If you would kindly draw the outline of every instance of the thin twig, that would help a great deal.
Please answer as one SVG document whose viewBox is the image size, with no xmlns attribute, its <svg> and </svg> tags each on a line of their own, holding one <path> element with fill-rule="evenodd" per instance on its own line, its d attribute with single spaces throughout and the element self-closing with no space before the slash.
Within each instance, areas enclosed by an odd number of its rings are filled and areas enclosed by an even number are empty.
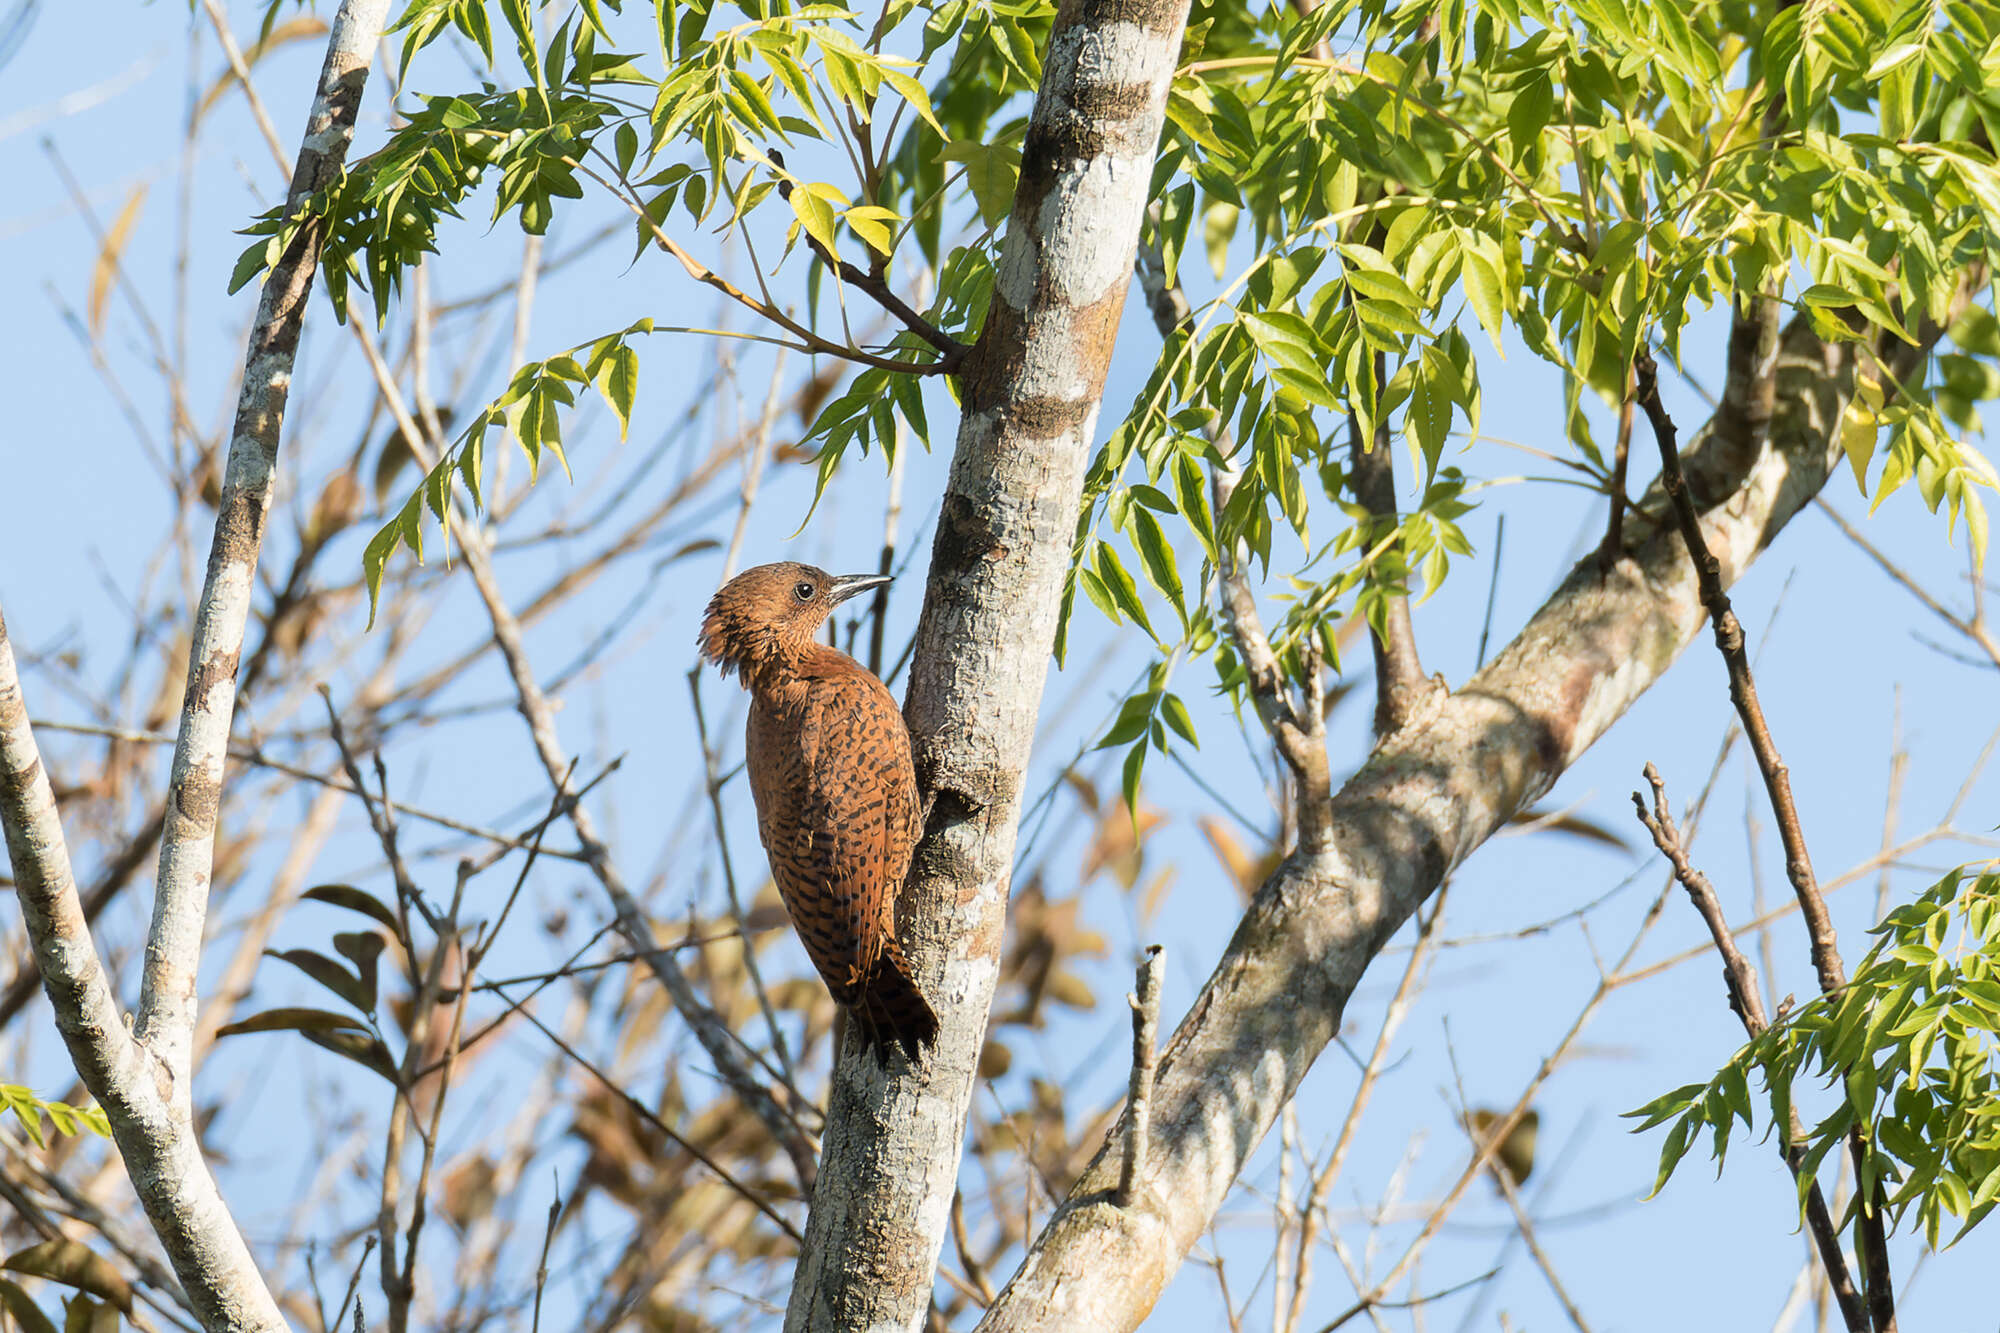
<svg viewBox="0 0 2000 1333">
<path fill-rule="evenodd" d="M 1496 1268 L 1437 1291 L 1401 1300 L 1385 1300 L 1378 1296 L 1366 1295 L 1320 1329 L 1318 1333 L 1332 1333 L 1362 1313 L 1386 1309 L 1411 1309 L 1443 1299 L 1486 1282 L 1496 1276 L 1500 1270 Z"/>
<path fill-rule="evenodd" d="M 1667 800 L 1664 782 L 1656 767 L 1649 762 L 1643 771 L 1654 795 L 1651 810 L 1639 792 L 1632 797 L 1638 816 L 1702 918 L 1723 961 L 1730 1006 L 1753 1041 L 1769 1026 L 1754 968 L 1742 952 L 1728 926 L 1715 891 L 1703 873 L 1693 866 Z M 1783 1126 L 1781 1150 L 1796 1179 L 1807 1182 L 1806 1218 L 1822 1263 L 1831 1283 L 1850 1333 L 1866 1333 L 1870 1321 L 1861 1295 L 1854 1287 L 1832 1218 L 1817 1180 L 1804 1175 L 1804 1151 L 1796 1126 Z"/>
<path fill-rule="evenodd" d="M 1384 1014 L 1383 1021 L 1326 1164 L 1317 1172 L 1302 1212 L 1296 1259 L 1296 1277 L 1288 1310 L 1280 1333 L 1289 1333 L 1298 1326 L 1311 1280 L 1315 1239 L 1333 1186 L 1340 1174 L 1386 1060 L 1391 1044 L 1413 1001 L 1427 955 L 1443 913 L 1449 889 L 1448 880 L 1438 889 L 1431 912 L 1420 920 L 1417 936 L 1396 989 Z"/>
<path fill-rule="evenodd" d="M 781 347 L 775 355 L 770 384 L 757 427 L 745 441 L 745 459 L 738 514 L 724 560 L 721 582 L 727 582 L 736 572 L 743 542 L 768 457 L 771 435 L 783 404 L 779 394 L 787 350 Z"/>
<path fill-rule="evenodd" d="M 632 1111 L 676 1146 L 714 1173 L 721 1182 L 754 1206 L 775 1224 L 795 1243 L 803 1244 L 803 1234 L 766 1200 L 699 1147 L 671 1127 L 646 1105 L 633 1096 L 601 1069 L 548 1027 L 529 1008 L 521 1007 L 518 1012 L 566 1056 L 594 1077 Z"/>
<path fill-rule="evenodd" d="M 270 758 L 255 744 L 233 743 L 228 754 L 233 759 L 351 795 L 364 796 L 366 791 L 306 768 Z M 525 850 L 534 830 L 519 837 L 398 802 L 398 809 L 403 815 L 494 843 L 507 850 Z M 148 745 L 174 745 L 174 736 L 150 731 L 36 719 L 31 723 L 36 730 L 91 736 Z M 540 855 L 581 862 L 586 859 L 581 851 L 543 847 Z"/>
<path fill-rule="evenodd" d="M 562 1210 L 562 1200 L 559 1191 L 552 1198 L 548 1212 L 545 1231 L 536 1273 L 531 1333 L 538 1333 L 543 1294 L 548 1275 L 548 1255 Z"/>
<path fill-rule="evenodd" d="M 1813 962 L 1822 994 L 1831 995 L 1845 986 L 1846 978 L 1833 925 L 1814 875 L 1786 767 L 1772 737 L 1761 706 L 1745 648 L 1743 634 L 1721 580 L 1720 563 L 1707 546 L 1677 451 L 1675 426 L 1659 397 L 1655 361 L 1643 349 L 1634 360 L 1637 400 L 1652 426 L 1662 458 L 1662 486 L 1673 504 L 1730 682 L 1730 693 L 1759 766 L 1786 855 L 1786 865 L 1808 932 Z M 1869 1316 L 1874 1333 L 1890 1333 L 1895 1326 L 1892 1281 L 1886 1254 L 1885 1187 L 1878 1184 L 1872 1197 L 1863 1200 L 1857 1223 Z M 1849 1147 L 1858 1169 L 1867 1151 L 1864 1126 L 1857 1121 L 1849 1136 Z"/>
<path fill-rule="evenodd" d="M 1879 568 L 1907 590 L 1929 611 L 1957 632 L 1972 640 L 1991 660 L 1996 667 L 2000 667 L 2000 643 L 1986 626 L 1978 610 L 1978 592 L 1982 585 L 1976 577 L 1972 581 L 1975 597 L 1975 615 L 1969 619 L 1956 614 L 1936 599 L 1911 576 L 1892 562 L 1822 496 L 1816 496 L 1814 502 L 1854 545 L 1863 551 Z"/>
</svg>

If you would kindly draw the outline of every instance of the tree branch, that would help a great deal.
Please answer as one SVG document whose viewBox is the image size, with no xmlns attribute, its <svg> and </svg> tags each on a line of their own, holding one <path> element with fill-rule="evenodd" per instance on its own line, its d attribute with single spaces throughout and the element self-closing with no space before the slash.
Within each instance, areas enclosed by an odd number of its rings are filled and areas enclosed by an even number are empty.
<svg viewBox="0 0 2000 1333">
<path fill-rule="evenodd" d="M 1668 667 L 1704 621 L 1696 578 L 1676 530 L 1646 523 L 1623 559 L 1602 572 L 1595 552 L 1585 558 L 1506 649 L 1439 707 L 1427 724 L 1389 737 L 1331 801 L 1332 839 L 1319 853 L 1294 852 L 1258 891 L 1214 972 L 1162 1056 L 1156 1087 L 1146 1205 L 1120 1211 L 1105 1206 L 1123 1140 L 1117 1131 L 1042 1232 L 981 1326 L 986 1330 L 1132 1328 L 1144 1317 L 1337 1025 L 1364 968 L 1450 870 L 1547 789 Z M 1867 349 L 1823 342 L 1800 320 L 1787 331 L 1779 363 L 1777 410 L 1768 440 L 1746 467 L 1713 453 L 1705 439 L 1688 461 L 1731 503 L 1710 512 L 1707 533 L 1726 580 L 1735 579 L 1821 485 L 1840 458 L 1836 427 Z M 1927 327 L 1920 346 L 1893 352 L 1906 361 L 1923 355 L 1940 331 Z M 1983 279 L 1971 273 L 1960 297 Z"/>
<path fill-rule="evenodd" d="M 1741 629 L 1721 580 L 1720 563 L 1710 551 L 1680 462 L 1674 423 L 1659 399 L 1656 364 L 1643 350 L 1635 360 L 1635 396 L 1655 434 L 1662 459 L 1661 484 L 1671 501 L 1699 583 L 1700 596 L 1728 673 L 1730 693 L 1761 774 L 1785 851 L 1787 869 L 1808 933 L 1812 958 L 1822 993 L 1831 995 L 1845 986 L 1846 979 L 1835 931 L 1812 867 L 1788 775 L 1762 710 Z M 1892 1281 L 1886 1257 L 1885 1188 L 1878 1184 L 1856 1212 L 1870 1320 L 1876 1333 L 1889 1333 L 1895 1326 Z M 1865 1127 L 1857 1121 L 1848 1140 L 1859 1180 L 1867 1177 L 1860 1169 L 1866 1152 Z"/>
<path fill-rule="evenodd" d="M 112 997 L 79 903 L 53 800 L 27 721 L 11 653 L 0 633 L 0 709 L 6 752 L 0 763 L 7 840 L 39 966 L 77 1070 L 107 1112 L 133 1185 L 203 1323 L 209 1329 L 283 1329 L 283 1320 L 207 1170 L 192 1117 L 192 1043 L 197 1007 L 196 985 L 237 675 L 303 316 L 318 266 L 319 230 L 303 226 L 264 284 L 251 334 L 204 586 L 197 608 L 160 850 L 160 865 L 138 1011 L 129 1033 Z M 288 207 L 295 208 L 340 171 L 352 134 L 371 55 L 386 18 L 387 0 L 344 0 L 332 23 L 327 52 L 288 190 Z"/>
<path fill-rule="evenodd" d="M 1642 796 L 1635 792 L 1632 797 L 1639 819 L 1672 866 L 1675 878 L 1681 884 L 1707 927 L 1723 963 L 1730 1007 L 1753 1040 L 1769 1028 L 1756 973 L 1731 933 L 1716 894 L 1706 876 L 1692 864 L 1672 816 L 1662 777 L 1650 761 L 1643 770 L 1654 796 L 1650 813 Z M 1786 1127 L 1781 1152 L 1796 1179 L 1807 1183 L 1806 1218 L 1810 1232 L 1849 1333 L 1866 1333 L 1869 1319 L 1860 1293 L 1856 1291 L 1820 1184 L 1803 1173 L 1804 1152 L 1796 1123 Z"/>
<path fill-rule="evenodd" d="M 1377 698 L 1373 726 L 1377 737 L 1388 736 L 1407 724 L 1432 688 L 1420 661 L 1407 595 L 1388 597 L 1379 633 L 1372 626 L 1369 637 L 1375 669 Z M 1377 414 L 1370 436 L 1365 439 L 1357 415 L 1349 413 L 1349 481 L 1357 501 L 1371 516 L 1363 549 L 1370 548 L 1396 526 L 1397 511 L 1392 438 L 1386 414 Z M 1371 387 L 1377 394 L 1386 377 L 1386 358 L 1378 351 L 1373 358 Z"/>
<path fill-rule="evenodd" d="M 0 615 L 0 816 L 17 895 L 40 974 L 62 1036 L 79 1075 L 107 1114 L 124 1166 L 196 1314 L 206 1328 L 279 1332 L 287 1327 L 202 1157 L 192 1120 L 172 1106 L 173 1078 L 129 1031 L 91 937 L 75 881 L 54 797 L 29 721 L 4 617 Z"/>
</svg>

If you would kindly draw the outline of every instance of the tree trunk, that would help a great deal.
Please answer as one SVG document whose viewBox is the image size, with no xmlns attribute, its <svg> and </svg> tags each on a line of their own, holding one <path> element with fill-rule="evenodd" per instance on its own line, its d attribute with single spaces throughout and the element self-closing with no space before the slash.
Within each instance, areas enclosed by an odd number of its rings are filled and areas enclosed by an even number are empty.
<svg viewBox="0 0 2000 1333">
<path fill-rule="evenodd" d="M 937 1045 L 920 1066 L 881 1071 L 850 1033 L 835 1072 L 818 1182 L 787 1316 L 786 1329 L 916 1329 L 925 1317 L 956 1179 L 965 1119 L 998 971 L 1022 783 L 1036 723 L 1101 395 L 1131 268 L 1188 0 L 1065 0 L 1055 19 L 987 324 L 963 374 L 960 433 L 942 506 L 906 706 L 921 787 L 933 804 L 902 909 L 903 937 L 943 1023 Z"/>
</svg>

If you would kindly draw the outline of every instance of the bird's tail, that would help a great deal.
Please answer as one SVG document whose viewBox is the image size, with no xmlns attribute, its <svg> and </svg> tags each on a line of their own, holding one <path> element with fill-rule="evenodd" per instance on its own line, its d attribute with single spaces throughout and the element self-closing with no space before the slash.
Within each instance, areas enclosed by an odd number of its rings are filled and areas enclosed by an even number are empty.
<svg viewBox="0 0 2000 1333">
<path fill-rule="evenodd" d="M 912 976 L 910 964 L 895 941 L 890 941 L 852 1010 L 869 1045 L 886 1064 L 889 1042 L 898 1043 L 913 1063 L 918 1059 L 922 1047 L 934 1043 L 939 1029 L 938 1017 Z"/>
</svg>

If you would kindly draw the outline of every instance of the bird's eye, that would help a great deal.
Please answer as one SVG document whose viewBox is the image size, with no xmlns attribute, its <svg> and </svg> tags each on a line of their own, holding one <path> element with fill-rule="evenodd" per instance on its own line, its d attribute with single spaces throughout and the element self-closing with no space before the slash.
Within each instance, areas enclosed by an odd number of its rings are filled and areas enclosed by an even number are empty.
<svg viewBox="0 0 2000 1333">
<path fill-rule="evenodd" d="M 815 593 L 815 588 L 813 583 L 809 581 L 801 581 L 795 585 L 794 591 L 798 601 L 805 602 L 811 601 Z"/>
</svg>

